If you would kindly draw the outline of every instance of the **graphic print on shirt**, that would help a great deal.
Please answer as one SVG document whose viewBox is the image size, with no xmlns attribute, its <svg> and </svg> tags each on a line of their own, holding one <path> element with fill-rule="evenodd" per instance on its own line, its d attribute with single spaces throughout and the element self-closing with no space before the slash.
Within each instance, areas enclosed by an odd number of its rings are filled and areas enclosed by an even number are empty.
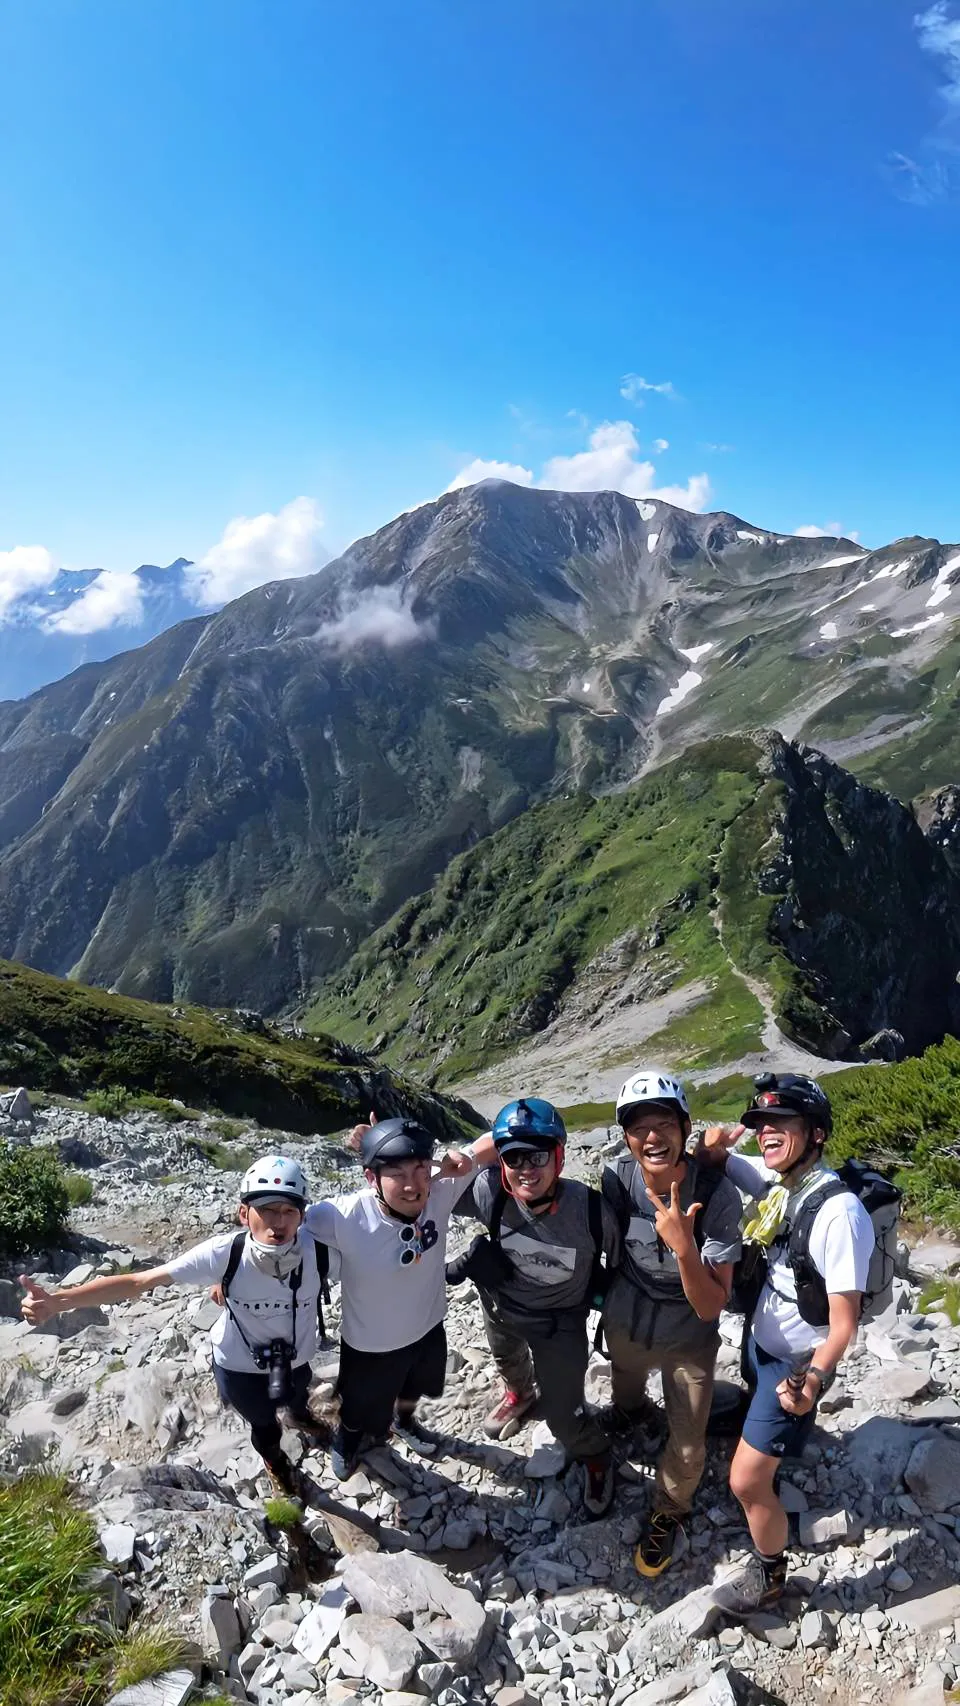
<svg viewBox="0 0 960 1706">
<path fill-rule="evenodd" d="M 501 1233 L 501 1246 L 519 1273 L 536 1285 L 555 1285 L 569 1279 L 574 1272 L 576 1264 L 576 1251 L 569 1247 L 547 1243 L 521 1232 L 505 1231 Z"/>
</svg>

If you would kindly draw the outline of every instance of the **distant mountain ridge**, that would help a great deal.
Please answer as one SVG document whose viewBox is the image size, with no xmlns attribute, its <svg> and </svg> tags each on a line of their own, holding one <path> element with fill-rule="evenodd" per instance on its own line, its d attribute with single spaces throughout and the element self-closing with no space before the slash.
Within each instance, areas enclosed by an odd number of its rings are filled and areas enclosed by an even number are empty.
<svg viewBox="0 0 960 1706">
<path fill-rule="evenodd" d="M 960 778 L 960 753 L 951 707 L 959 656 L 950 615 L 960 549 L 918 537 L 871 553 L 849 541 L 780 536 L 725 513 L 704 516 L 615 493 L 558 494 L 486 481 L 402 516 L 312 576 L 258 588 L 213 614 L 180 623 L 139 649 L 84 668 L 23 700 L 0 704 L 0 953 L 136 995 L 277 1009 L 301 999 L 409 896 L 423 891 L 456 853 L 553 793 L 619 788 L 698 739 L 764 725 L 815 744 L 884 783 L 908 754 L 911 794 Z"/>
<path fill-rule="evenodd" d="M 60 617 L 82 622 L 80 610 L 84 594 L 96 583 L 102 571 L 61 569 L 50 586 L 23 594 L 6 611 L 0 630 L 0 697 L 20 698 L 90 662 L 108 661 L 123 650 L 139 647 L 179 622 L 198 615 L 197 603 L 190 595 L 184 572 L 193 566 L 188 559 L 180 558 L 166 567 L 144 564 L 132 573 L 139 590 L 140 612 L 90 632 L 81 632 L 55 625 Z"/>
</svg>

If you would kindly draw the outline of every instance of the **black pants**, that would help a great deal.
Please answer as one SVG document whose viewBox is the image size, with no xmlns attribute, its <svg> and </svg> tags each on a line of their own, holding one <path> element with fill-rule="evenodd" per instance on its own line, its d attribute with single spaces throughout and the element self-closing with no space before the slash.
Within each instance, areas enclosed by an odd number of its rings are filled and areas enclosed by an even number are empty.
<svg viewBox="0 0 960 1706">
<path fill-rule="evenodd" d="M 347 1449 L 355 1450 L 364 1434 L 380 1440 L 388 1434 L 397 1402 L 411 1406 L 421 1397 L 440 1397 L 444 1388 L 447 1353 L 444 1326 L 439 1324 L 421 1339 L 398 1350 L 380 1353 L 357 1350 L 341 1339 L 339 1378 L 339 1391 L 341 1403 L 341 1428 Z"/>
<path fill-rule="evenodd" d="M 268 1392 L 268 1374 L 230 1370 L 214 1362 L 213 1369 L 217 1389 L 224 1404 L 238 1412 L 250 1426 L 253 1445 L 268 1465 L 275 1464 L 280 1456 L 282 1430 Z M 290 1398 L 288 1407 L 296 1413 L 306 1411 L 311 1372 L 309 1362 L 292 1369 L 290 1379 Z"/>
</svg>

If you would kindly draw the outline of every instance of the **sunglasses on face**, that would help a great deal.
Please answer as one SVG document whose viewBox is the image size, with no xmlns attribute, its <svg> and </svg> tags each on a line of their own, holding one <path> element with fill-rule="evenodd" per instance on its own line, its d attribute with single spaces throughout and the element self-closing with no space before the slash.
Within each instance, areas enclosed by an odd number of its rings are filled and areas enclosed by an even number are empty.
<svg viewBox="0 0 960 1706">
<path fill-rule="evenodd" d="M 507 1168 L 513 1171 L 518 1171 L 526 1168 L 541 1169 L 547 1166 L 551 1158 L 552 1151 L 548 1149 L 538 1150 L 528 1150 L 519 1149 L 506 1151 L 502 1155 L 502 1161 Z"/>
</svg>

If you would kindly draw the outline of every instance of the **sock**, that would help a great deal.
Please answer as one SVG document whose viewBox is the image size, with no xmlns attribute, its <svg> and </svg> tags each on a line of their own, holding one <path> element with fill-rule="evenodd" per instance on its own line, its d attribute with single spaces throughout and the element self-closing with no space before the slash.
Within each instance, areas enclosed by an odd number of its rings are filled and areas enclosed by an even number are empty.
<svg viewBox="0 0 960 1706">
<path fill-rule="evenodd" d="M 765 1580 L 768 1585 L 779 1585 L 785 1580 L 787 1571 L 787 1556 L 785 1550 L 773 1555 L 764 1554 L 757 1549 L 756 1554 L 761 1566 Z"/>
</svg>

